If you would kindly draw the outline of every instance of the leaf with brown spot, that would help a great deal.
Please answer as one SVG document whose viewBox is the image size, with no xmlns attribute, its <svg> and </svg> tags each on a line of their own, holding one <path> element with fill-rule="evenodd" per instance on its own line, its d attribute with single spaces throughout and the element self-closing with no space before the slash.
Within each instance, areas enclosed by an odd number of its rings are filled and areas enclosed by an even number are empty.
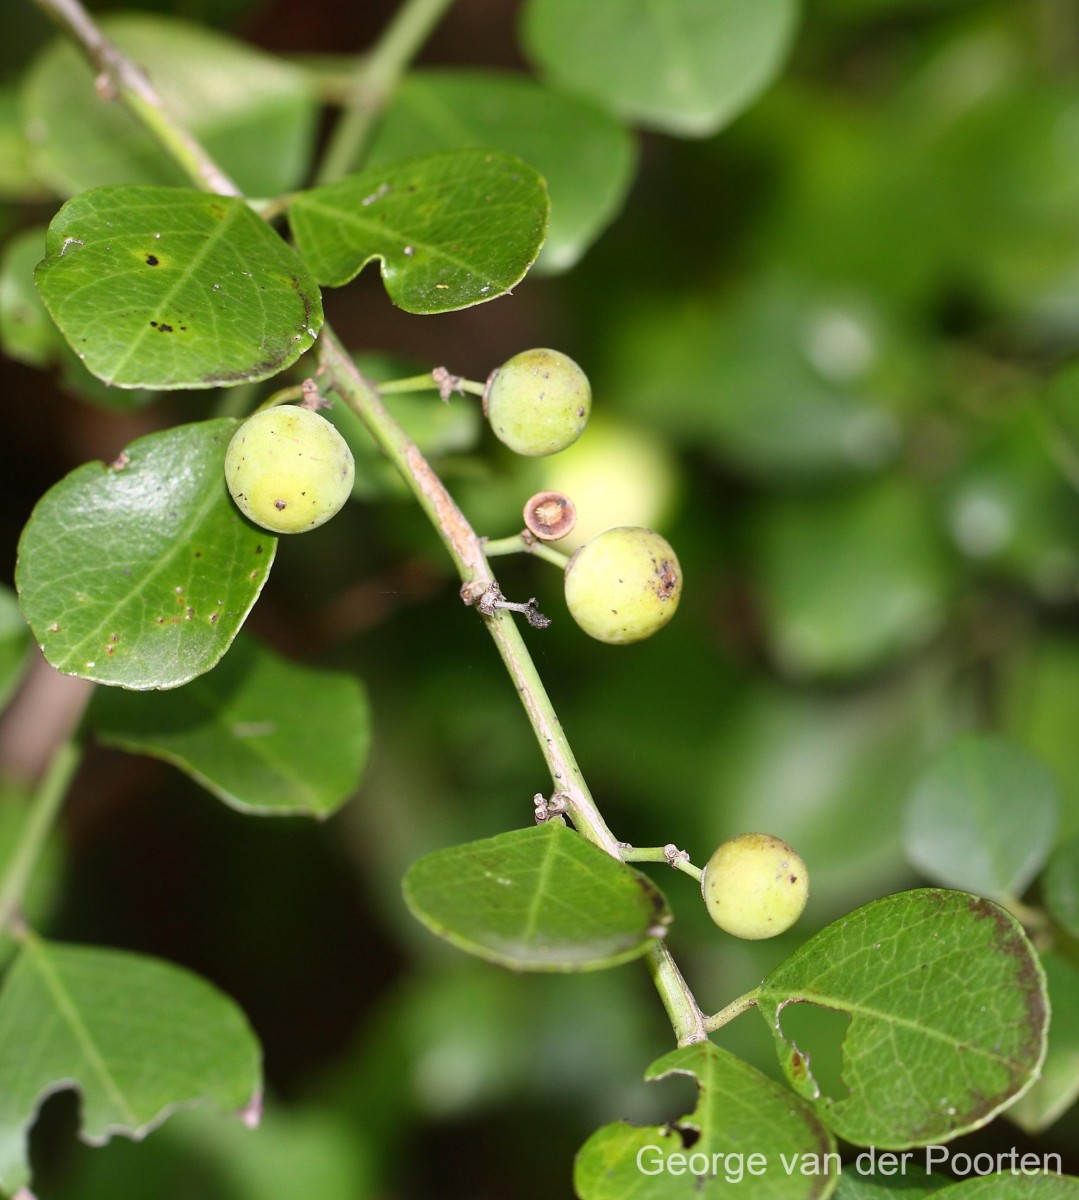
<svg viewBox="0 0 1079 1200">
<path fill-rule="evenodd" d="M 1036 953 L 1016 919 L 994 903 L 963 892 L 921 888 L 872 902 L 820 931 L 766 978 L 757 992 L 757 1007 L 773 1032 L 780 1061 L 793 1086 L 837 1134 L 857 1144 L 896 1148 L 937 1143 L 985 1124 L 1033 1084 L 1045 1053 L 1048 1012 L 1044 975 Z M 814 1045 L 796 1045 L 784 1028 L 784 1009 L 800 1002 L 822 1006 L 850 1016 L 837 1068 L 814 1064 Z M 825 1074 L 841 1079 L 845 1094 L 830 1094 Z"/>
</svg>

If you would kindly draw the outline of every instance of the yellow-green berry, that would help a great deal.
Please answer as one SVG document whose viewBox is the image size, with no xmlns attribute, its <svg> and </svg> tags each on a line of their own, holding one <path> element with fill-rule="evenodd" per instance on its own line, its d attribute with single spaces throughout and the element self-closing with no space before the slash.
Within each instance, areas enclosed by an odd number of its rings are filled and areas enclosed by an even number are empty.
<svg viewBox="0 0 1079 1200">
<path fill-rule="evenodd" d="M 240 426 L 231 440 L 225 456 L 225 476 L 230 493 L 243 514 L 262 527 L 280 534 L 304 532 L 318 527 L 335 515 L 350 497 L 354 478 L 354 458 L 344 438 L 330 422 L 310 409 L 284 405 L 257 412 Z"/>
<path fill-rule="evenodd" d="M 669 621 L 677 609 L 682 589 L 682 571 L 672 547 L 659 533 L 639 527 L 617 527 L 600 534 L 575 552 L 566 567 L 564 584 L 567 607 L 577 624 L 589 635 L 603 642 L 614 644 L 632 643 L 649 637 Z"/>
<path fill-rule="evenodd" d="M 736 937 L 753 940 L 765 939 L 786 932 L 802 914 L 808 898 L 808 875 L 804 861 L 786 842 L 769 834 L 745 833 L 726 841 L 715 850 L 705 867 L 701 881 L 702 892 L 709 915 L 718 926 Z"/>
<path fill-rule="evenodd" d="M 517 454 L 533 457 L 558 453 L 577 440 L 586 425 L 591 407 L 591 390 L 588 378 L 578 364 L 566 355 L 552 349 L 538 348 L 519 353 L 493 371 L 486 384 L 483 400 L 484 411 L 497 438 Z"/>
</svg>

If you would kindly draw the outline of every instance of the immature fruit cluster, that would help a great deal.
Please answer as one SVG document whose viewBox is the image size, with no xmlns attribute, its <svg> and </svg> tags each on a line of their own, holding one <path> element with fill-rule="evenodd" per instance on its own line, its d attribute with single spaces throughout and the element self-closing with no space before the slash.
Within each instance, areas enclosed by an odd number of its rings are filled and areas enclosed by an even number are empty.
<svg viewBox="0 0 1079 1200">
<path fill-rule="evenodd" d="M 486 384 L 483 400 L 484 411 L 493 431 L 500 441 L 520 455 L 535 457 L 557 453 L 575 442 L 586 426 L 591 406 L 591 390 L 588 378 L 579 366 L 567 356 L 551 349 L 540 348 L 521 352 L 493 371 Z"/>
<path fill-rule="evenodd" d="M 744 833 L 722 844 L 712 855 L 705 867 L 701 882 L 702 892 L 708 912 L 718 926 L 734 936 L 754 940 L 766 939 L 784 932 L 796 922 L 805 908 L 808 896 L 808 877 L 804 861 L 787 843 L 769 834 Z"/>
<path fill-rule="evenodd" d="M 682 574 L 678 560 L 670 544 L 659 533 L 639 527 L 617 527 L 604 532 L 576 551 L 566 566 L 564 584 L 567 607 L 577 624 L 590 636 L 610 644 L 632 643 L 649 637 L 669 621 L 677 609 L 682 587 Z"/>
<path fill-rule="evenodd" d="M 247 517 L 264 528 L 280 534 L 305 532 L 321 525 L 337 513 L 350 496 L 354 478 L 354 460 L 346 441 L 332 424 L 314 411 L 285 404 L 255 413 L 235 432 L 225 455 L 226 483 L 235 502 Z"/>
</svg>

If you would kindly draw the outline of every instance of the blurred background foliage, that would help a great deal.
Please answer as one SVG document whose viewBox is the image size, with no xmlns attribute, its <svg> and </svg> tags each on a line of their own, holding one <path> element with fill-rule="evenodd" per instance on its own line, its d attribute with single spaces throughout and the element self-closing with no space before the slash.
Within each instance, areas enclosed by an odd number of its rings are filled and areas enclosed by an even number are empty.
<svg viewBox="0 0 1079 1200">
<path fill-rule="evenodd" d="M 762 828 L 796 844 L 815 885 L 804 922 L 777 942 L 735 944 L 709 923 L 690 879 L 651 868 L 677 913 L 669 941 L 703 1005 L 715 1010 L 753 984 L 811 931 L 866 900 L 921 882 L 901 853 L 901 807 L 928 757 L 958 730 L 998 730 L 1038 755 L 1054 772 L 1063 795 L 1062 834 L 1079 832 L 1079 373 L 1066 370 L 1079 345 L 1079 7 L 1074 0 L 809 0 L 789 68 L 760 101 L 718 136 L 689 142 L 642 134 L 637 176 L 623 212 L 571 273 L 528 278 L 509 299 L 461 313 L 422 319 L 394 311 L 371 278 L 329 298 L 329 316 L 359 352 L 378 355 L 385 376 L 440 364 L 477 379 L 518 349 L 551 344 L 573 355 L 591 374 L 597 419 L 577 447 L 547 462 L 515 461 L 483 433 L 467 400 L 398 402 L 481 533 L 516 533 L 522 501 L 541 484 L 565 484 L 590 528 L 653 523 L 678 547 L 688 583 L 679 618 L 653 641 L 618 649 L 585 640 L 565 614 L 558 573 L 539 561 L 505 561 L 498 574 L 507 595 L 536 596 L 555 624 L 528 639 L 593 790 L 617 836 L 644 846 L 674 841 L 701 863 L 725 836 Z M 49 929 L 55 936 L 147 950 L 202 971 L 240 1001 L 265 1044 L 269 1116 L 257 1134 L 192 1113 L 169 1122 L 144 1145 L 70 1150 L 74 1099 L 52 1099 L 35 1136 L 40 1196 L 219 1200 L 545 1197 L 567 1194 L 571 1155 L 596 1124 L 620 1117 L 660 1119 L 686 1110 L 688 1084 L 643 1085 L 642 1068 L 670 1046 L 670 1031 L 644 973 L 634 965 L 579 978 L 517 977 L 444 948 L 407 916 L 399 892 L 403 870 L 425 851 L 527 823 L 545 772 L 511 687 L 425 522 L 374 461 L 358 481 L 358 504 L 313 536 L 287 541 L 250 626 L 288 656 L 353 668 L 369 685 L 375 708 L 375 757 L 357 799 L 326 825 L 238 816 L 164 765 L 97 748 L 85 763 L 68 815 Z M 7 564 L 34 500 L 65 471 L 157 427 L 219 411 L 221 396 L 179 395 L 115 412 L 71 393 L 70 376 L 52 376 L 3 360 L 7 457 L 0 531 Z M 146 0 L 127 6 L 200 20 L 296 58 L 366 45 L 394 10 L 390 1 Z M 29 180 L 18 125 L 18 78 L 48 36 L 34 8 L 8 0 L 0 66 L 0 225 L 8 252 L 25 254 L 18 232 L 48 219 L 59 202 Z M 459 0 L 423 55 L 423 64 L 520 68 L 515 5 Z M 1072 1112 L 1035 1142 L 1004 1122 L 964 1142 L 1066 1152 L 1078 1129 Z M 775 1074 L 766 1029 L 750 1014 L 717 1038 Z M 34 766 L 9 753 L 13 793 Z M 241 412 L 262 394 L 238 389 L 226 400 Z"/>
</svg>

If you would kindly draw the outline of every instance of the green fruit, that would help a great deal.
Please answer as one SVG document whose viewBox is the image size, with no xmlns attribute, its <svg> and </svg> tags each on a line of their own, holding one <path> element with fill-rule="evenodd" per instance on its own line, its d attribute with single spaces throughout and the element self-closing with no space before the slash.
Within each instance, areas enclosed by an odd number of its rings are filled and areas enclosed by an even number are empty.
<svg viewBox="0 0 1079 1200">
<path fill-rule="evenodd" d="M 773 937 L 788 930 L 802 914 L 808 898 L 808 874 L 803 860 L 785 841 L 768 834 L 746 833 L 724 842 L 711 856 L 702 874 L 701 889 L 708 912 L 718 926 L 736 937 L 757 940 Z"/>
<path fill-rule="evenodd" d="M 586 425 L 591 407 L 591 390 L 587 376 L 573 360 L 557 351 L 540 348 L 519 353 L 493 372 L 487 382 L 483 399 L 484 411 L 497 438 L 517 453 L 531 458 L 558 453 L 577 440 Z"/>
<path fill-rule="evenodd" d="M 276 533 L 300 533 L 320 526 L 339 511 L 351 494 L 354 476 L 354 460 L 346 441 L 332 424 L 313 410 L 286 405 L 259 411 L 241 425 L 232 438 L 225 456 L 225 476 L 230 493 L 243 514 L 260 526 Z"/>
<path fill-rule="evenodd" d="M 577 624 L 592 637 L 611 644 L 632 643 L 650 636 L 667 623 L 676 611 L 682 590 L 682 573 L 677 557 L 667 540 L 651 530 L 638 527 L 618 527 L 604 532 L 576 551 L 567 565 L 565 573 L 565 599 L 570 612 Z"/>
</svg>

